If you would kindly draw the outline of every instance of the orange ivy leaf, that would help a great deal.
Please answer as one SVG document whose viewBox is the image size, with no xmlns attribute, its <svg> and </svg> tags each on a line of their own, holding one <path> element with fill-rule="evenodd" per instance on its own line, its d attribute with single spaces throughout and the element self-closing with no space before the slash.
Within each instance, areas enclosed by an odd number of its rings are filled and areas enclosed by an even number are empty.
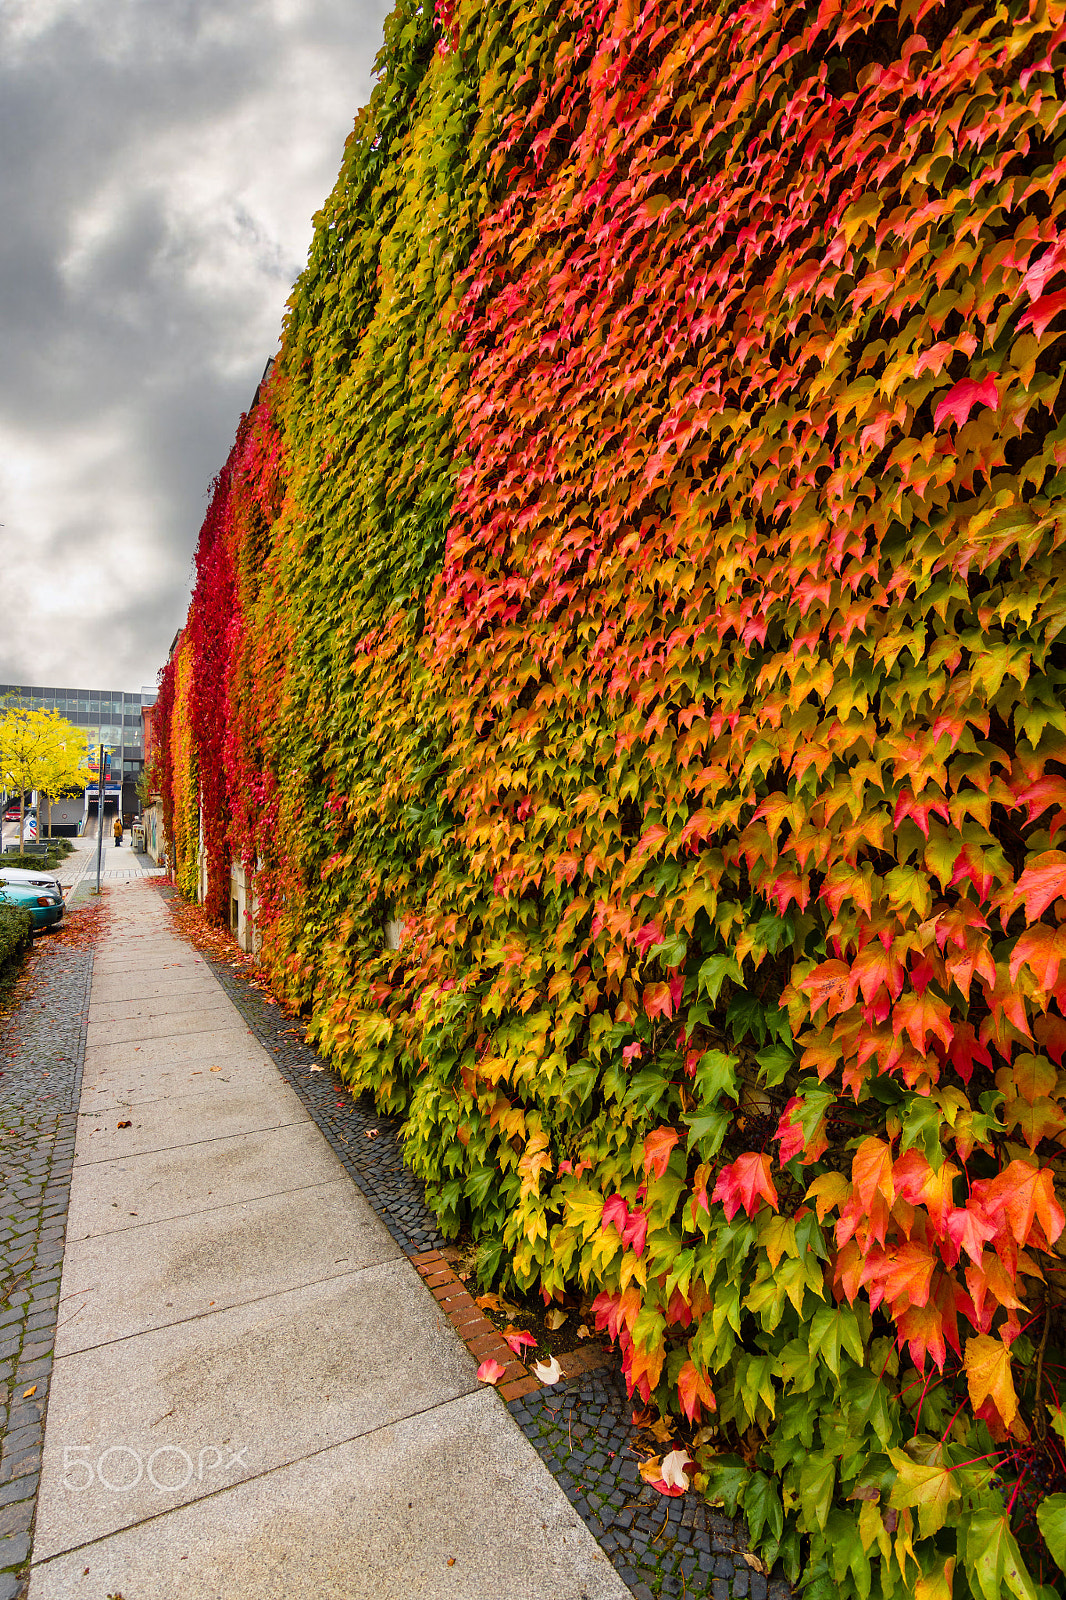
<svg viewBox="0 0 1066 1600">
<path fill-rule="evenodd" d="M 891 1147 L 883 1141 L 871 1136 L 862 1141 L 855 1153 L 852 1165 L 852 1181 L 858 1196 L 867 1211 L 872 1207 L 875 1197 L 880 1194 L 890 1207 L 895 1200 L 895 1190 L 893 1175 L 893 1163 Z"/>
<path fill-rule="evenodd" d="M 1041 990 L 1050 991 L 1055 987 L 1061 960 L 1066 954 L 1066 923 L 1054 930 L 1041 922 L 1021 934 L 1016 942 L 1010 958 L 1010 980 L 1014 984 L 1023 965 L 1028 966 Z"/>
<path fill-rule="evenodd" d="M 683 1365 L 678 1376 L 678 1393 L 683 1412 L 690 1422 L 699 1423 L 702 1405 L 713 1412 L 716 1408 L 716 1400 L 709 1383 L 692 1361 L 688 1360 Z"/>
<path fill-rule="evenodd" d="M 902 962 L 892 949 L 886 950 L 879 941 L 873 941 L 857 957 L 851 968 L 851 981 L 861 992 L 864 999 L 868 1004 L 883 987 L 894 1000 L 900 996 L 904 984 L 905 969 Z"/>
<path fill-rule="evenodd" d="M 918 1054 L 925 1054 L 930 1036 L 937 1037 L 946 1049 L 950 1047 L 954 1032 L 947 1003 L 927 990 L 922 994 L 911 992 L 897 1001 L 893 1011 L 893 1032 L 897 1037 L 904 1030 Z"/>
<path fill-rule="evenodd" d="M 645 989 L 643 995 L 643 1008 L 648 1017 L 653 1019 L 659 1015 L 669 1019 L 673 1014 L 673 1002 L 670 988 L 668 984 L 663 982 L 649 984 Z"/>
<path fill-rule="evenodd" d="M 964 1361 L 971 1403 L 976 1411 L 989 1398 L 995 1406 L 1006 1428 L 1010 1428 L 1018 1411 L 1018 1403 L 1011 1372 L 1011 1361 L 1009 1349 L 1000 1339 L 984 1335 L 977 1335 L 966 1341 Z"/>
<path fill-rule="evenodd" d="M 852 1187 L 843 1174 L 834 1171 L 819 1176 L 811 1185 L 806 1194 L 806 1200 L 814 1202 L 819 1223 L 823 1221 L 828 1211 L 842 1207 L 850 1197 Z"/>
<path fill-rule="evenodd" d="M 651 1131 L 645 1139 L 644 1146 L 643 1169 L 646 1176 L 651 1174 L 660 1179 L 665 1173 L 671 1152 L 678 1142 L 678 1133 L 674 1128 L 662 1127 Z"/>
<path fill-rule="evenodd" d="M 1035 923 L 1051 903 L 1057 898 L 1066 894 L 1066 853 L 1052 850 L 1037 855 L 1023 872 L 1016 885 L 1010 904 L 1014 906 L 1024 900 L 1026 919 Z"/>
<path fill-rule="evenodd" d="M 876 1308 L 882 1297 L 889 1303 L 895 1316 L 911 1306 L 924 1307 L 928 1302 L 936 1258 L 925 1246 L 915 1242 L 908 1242 L 883 1252 L 874 1250 L 869 1253 L 863 1272 L 863 1281 L 872 1285 L 870 1299 L 871 1307 Z"/>
<path fill-rule="evenodd" d="M 1062 1232 L 1066 1218 L 1055 1196 L 1053 1175 L 1049 1169 L 1037 1169 L 1019 1160 L 1015 1160 L 994 1179 L 977 1181 L 972 1185 L 971 1196 L 980 1203 L 988 1216 L 993 1219 L 1001 1218 L 1005 1220 L 1015 1241 L 1020 1245 L 1029 1241 L 1034 1222 L 1038 1222 L 1048 1243 L 1053 1244 Z"/>
<path fill-rule="evenodd" d="M 832 960 L 823 963 L 812 970 L 799 984 L 800 989 L 810 997 L 812 1014 L 816 1012 L 823 1006 L 829 1005 L 829 1016 L 835 1015 L 846 1005 L 851 971 L 847 963 L 841 960 Z"/>
</svg>

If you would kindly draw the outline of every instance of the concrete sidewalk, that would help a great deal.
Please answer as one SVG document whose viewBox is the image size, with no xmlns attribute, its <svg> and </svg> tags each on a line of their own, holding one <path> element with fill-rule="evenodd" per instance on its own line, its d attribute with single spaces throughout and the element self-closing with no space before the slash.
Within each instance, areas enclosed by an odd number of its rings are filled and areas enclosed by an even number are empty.
<svg viewBox="0 0 1066 1600">
<path fill-rule="evenodd" d="M 134 880 L 111 883 L 107 931 L 96 953 L 62 1289 L 34 1543 L 29 1600 L 144 1600 L 424 1596 L 474 1600 L 620 1600 L 629 1592 L 495 1392 L 477 1382 L 474 1363 L 408 1261 L 352 1183 L 303 1107 L 251 1034 L 201 957 L 176 935 L 156 889 Z"/>
</svg>

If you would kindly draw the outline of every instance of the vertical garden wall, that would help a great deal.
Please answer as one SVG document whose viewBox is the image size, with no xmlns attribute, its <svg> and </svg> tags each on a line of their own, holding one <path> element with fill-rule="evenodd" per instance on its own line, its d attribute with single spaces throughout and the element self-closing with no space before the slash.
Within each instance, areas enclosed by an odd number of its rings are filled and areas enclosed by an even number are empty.
<svg viewBox="0 0 1066 1600">
<path fill-rule="evenodd" d="M 1061 1593 L 1066 1555 L 1066 1266 L 1061 1251 L 1066 1105 L 1066 424 L 1060 392 L 1066 325 L 1066 4 L 876 3 L 462 3 L 431 14 L 401 1 L 291 305 L 277 364 L 218 479 L 200 542 L 190 619 L 162 682 L 160 780 L 183 889 L 195 892 L 203 843 L 209 912 L 224 916 L 233 858 L 255 875 L 263 965 L 346 1077 L 406 1118 L 408 1156 L 449 1228 L 472 1227 L 484 1275 L 556 1296 L 581 1285 L 619 1345 L 632 1392 L 719 1429 L 698 1460 L 707 1493 L 745 1510 L 756 1547 L 817 1597 Z"/>
</svg>

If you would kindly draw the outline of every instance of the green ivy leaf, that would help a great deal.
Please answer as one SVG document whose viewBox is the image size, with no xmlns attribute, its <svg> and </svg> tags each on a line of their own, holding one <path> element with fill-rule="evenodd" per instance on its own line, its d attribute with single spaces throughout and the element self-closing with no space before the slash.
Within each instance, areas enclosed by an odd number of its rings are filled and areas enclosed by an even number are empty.
<svg viewBox="0 0 1066 1600">
<path fill-rule="evenodd" d="M 1062 1570 L 1066 1572 L 1066 1494 L 1059 1493 L 1045 1497 L 1037 1509 L 1037 1522 L 1050 1554 Z"/>
<path fill-rule="evenodd" d="M 701 964 L 697 977 L 698 990 L 707 994 L 713 1005 L 716 1001 L 726 980 L 738 983 L 742 982 L 742 975 L 739 965 L 734 956 L 718 954 L 710 957 Z"/>
<path fill-rule="evenodd" d="M 1036 1588 L 1026 1568 L 1013 1535 L 1005 1512 L 982 1511 L 972 1516 L 965 1527 L 964 1554 L 965 1564 L 984 1600 L 1001 1600 L 1006 1589 L 1020 1600 L 1037 1600 Z M 960 1528 L 960 1544 L 964 1532 Z"/>
<path fill-rule="evenodd" d="M 738 1058 L 718 1050 L 707 1050 L 697 1065 L 695 1079 L 697 1092 L 704 1103 L 712 1103 L 718 1100 L 722 1094 L 727 1094 L 734 1101 L 738 1100 L 740 1091 L 737 1078 Z"/>
<path fill-rule="evenodd" d="M 832 1458 L 818 1453 L 807 1455 L 800 1469 L 799 1480 L 799 1498 L 807 1528 L 825 1528 L 829 1513 L 836 1476 L 836 1463 Z"/>
<path fill-rule="evenodd" d="M 683 964 L 687 955 L 688 943 L 684 938 L 678 935 L 650 948 L 649 956 L 657 958 L 664 967 L 675 968 Z"/>
<path fill-rule="evenodd" d="M 784 1529 L 784 1515 L 780 1493 L 774 1481 L 761 1472 L 756 1471 L 751 1474 L 743 1493 L 743 1507 L 752 1543 L 757 1547 L 764 1541 L 764 1530 L 768 1528 L 773 1539 L 779 1542 Z"/>
<path fill-rule="evenodd" d="M 730 1110 L 716 1110 L 688 1115 L 684 1119 L 689 1129 L 687 1148 L 690 1152 L 696 1144 L 704 1160 L 711 1161 L 717 1154 L 732 1124 L 733 1116 Z"/>
<path fill-rule="evenodd" d="M 938 1172 L 945 1158 L 941 1137 L 942 1128 L 939 1109 L 928 1097 L 914 1096 L 904 1118 L 900 1148 L 901 1152 L 910 1148 L 920 1146 L 932 1168 Z"/>
<path fill-rule="evenodd" d="M 751 1475 L 750 1471 L 736 1455 L 725 1455 L 716 1459 L 707 1470 L 708 1484 L 705 1494 L 710 1504 L 722 1506 L 729 1516 L 735 1516 L 746 1484 Z"/>
<path fill-rule="evenodd" d="M 659 1068 L 649 1067 L 638 1072 L 631 1077 L 623 1102 L 626 1107 L 635 1107 L 644 1112 L 652 1112 L 660 1104 L 670 1087 L 670 1081 Z"/>
</svg>

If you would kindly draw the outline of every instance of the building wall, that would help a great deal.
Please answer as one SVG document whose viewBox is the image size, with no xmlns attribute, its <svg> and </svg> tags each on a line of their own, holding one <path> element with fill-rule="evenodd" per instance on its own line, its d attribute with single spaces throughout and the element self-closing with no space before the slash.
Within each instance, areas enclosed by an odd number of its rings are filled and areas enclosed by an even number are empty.
<svg viewBox="0 0 1066 1600">
<path fill-rule="evenodd" d="M 134 788 L 144 766 L 142 707 L 155 701 L 155 688 L 143 688 L 136 692 L 108 690 L 0 684 L 0 702 L 15 707 L 55 711 L 91 736 L 94 745 L 104 744 L 112 749 L 112 776 L 131 786 L 123 796 L 123 811 L 136 810 Z"/>
<path fill-rule="evenodd" d="M 255 928 L 255 894 L 243 866 L 234 862 L 231 870 L 230 928 L 240 948 L 250 954 L 257 954 L 261 942 Z"/>
<path fill-rule="evenodd" d="M 142 819 L 145 829 L 145 851 L 156 865 L 163 865 L 166 851 L 166 845 L 163 822 L 163 809 L 161 800 L 156 798 L 142 811 Z"/>
</svg>

